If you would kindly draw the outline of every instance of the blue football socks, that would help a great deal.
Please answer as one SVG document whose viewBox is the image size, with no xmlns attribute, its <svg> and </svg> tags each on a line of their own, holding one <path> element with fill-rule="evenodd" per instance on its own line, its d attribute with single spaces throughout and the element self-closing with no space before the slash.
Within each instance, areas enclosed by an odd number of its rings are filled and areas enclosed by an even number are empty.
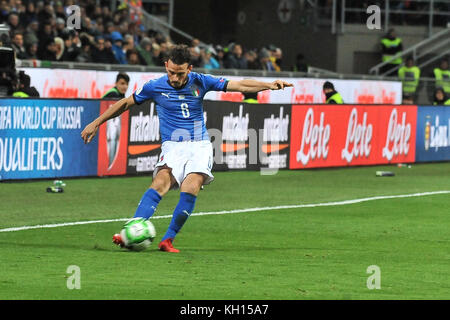
<svg viewBox="0 0 450 320">
<path fill-rule="evenodd" d="M 144 193 L 144 194 L 140 201 L 137 209 L 135 213 L 134 218 L 140 218 L 149 219 L 154 213 L 162 197 L 161 197 L 157 191 L 151 188 Z"/>
<path fill-rule="evenodd" d="M 180 195 L 180 199 L 174 211 L 173 216 L 168 229 L 162 240 L 163 241 L 169 238 L 173 239 L 180 230 L 193 211 L 195 206 L 196 199 L 197 197 L 189 193 L 181 192 Z"/>
</svg>

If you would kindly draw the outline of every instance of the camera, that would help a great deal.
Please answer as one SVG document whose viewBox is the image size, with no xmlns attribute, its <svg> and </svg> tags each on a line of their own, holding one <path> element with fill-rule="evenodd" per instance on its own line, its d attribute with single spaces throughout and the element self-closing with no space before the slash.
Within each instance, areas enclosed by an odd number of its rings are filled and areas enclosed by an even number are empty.
<svg viewBox="0 0 450 320">
<path fill-rule="evenodd" d="M 15 66 L 15 56 L 14 52 L 12 48 L 4 47 L 0 47 L 0 96 L 9 96 L 13 93 L 17 86 L 17 76 Z"/>
</svg>

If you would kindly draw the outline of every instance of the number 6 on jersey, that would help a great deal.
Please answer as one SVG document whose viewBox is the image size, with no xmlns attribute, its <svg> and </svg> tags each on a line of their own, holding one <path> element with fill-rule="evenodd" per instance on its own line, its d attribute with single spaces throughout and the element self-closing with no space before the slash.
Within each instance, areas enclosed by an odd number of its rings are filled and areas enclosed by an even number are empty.
<svg viewBox="0 0 450 320">
<path fill-rule="evenodd" d="M 181 105 L 181 109 L 183 117 L 185 118 L 189 118 L 190 115 L 189 111 L 189 107 L 187 103 L 182 103 Z"/>
</svg>

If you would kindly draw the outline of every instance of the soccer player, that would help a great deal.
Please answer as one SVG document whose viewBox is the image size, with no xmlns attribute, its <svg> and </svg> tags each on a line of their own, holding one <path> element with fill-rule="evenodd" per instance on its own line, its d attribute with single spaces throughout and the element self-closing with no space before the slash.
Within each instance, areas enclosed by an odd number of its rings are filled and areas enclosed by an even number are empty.
<svg viewBox="0 0 450 320">
<path fill-rule="evenodd" d="M 248 79 L 238 81 L 192 72 L 190 52 L 186 45 L 176 45 L 170 50 L 165 66 L 167 74 L 158 79 L 150 80 L 128 97 L 120 100 L 109 108 L 95 120 L 86 126 L 80 135 L 85 143 L 89 143 L 94 137 L 100 125 L 106 121 L 119 115 L 134 105 L 151 99 L 156 102 L 160 125 L 160 131 L 162 140 L 161 153 L 156 168 L 153 173 L 153 180 L 149 188 L 143 195 L 133 218 L 149 219 L 154 213 L 162 197 L 171 189 L 180 188 L 180 197 L 167 231 L 158 246 L 161 251 L 170 252 L 180 252 L 173 245 L 173 240 L 193 211 L 199 191 L 203 185 L 209 184 L 214 178 L 211 172 L 213 161 L 213 152 L 203 117 L 203 110 L 202 103 L 204 95 L 209 91 L 223 91 L 258 92 L 264 90 L 279 90 L 293 85 L 280 80 L 269 83 Z M 114 243 L 124 246 L 120 235 L 116 233 L 113 237 Z"/>
</svg>

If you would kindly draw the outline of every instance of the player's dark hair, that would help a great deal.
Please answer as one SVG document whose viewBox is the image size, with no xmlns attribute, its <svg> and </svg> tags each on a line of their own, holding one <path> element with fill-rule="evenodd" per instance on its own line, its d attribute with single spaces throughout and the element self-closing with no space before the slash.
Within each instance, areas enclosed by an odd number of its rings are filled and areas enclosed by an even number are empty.
<svg viewBox="0 0 450 320">
<path fill-rule="evenodd" d="M 323 84 L 323 89 L 330 89 L 335 90 L 334 86 L 331 82 L 327 81 Z"/>
<path fill-rule="evenodd" d="M 128 75 L 125 73 L 119 73 L 116 77 L 116 83 L 120 80 L 122 79 L 125 80 L 126 83 L 129 83 L 130 79 Z"/>
<path fill-rule="evenodd" d="M 191 55 L 188 46 L 183 44 L 179 44 L 172 47 L 169 51 L 167 56 L 167 60 L 171 60 L 174 64 L 181 65 L 186 63 L 191 64 Z"/>
</svg>

